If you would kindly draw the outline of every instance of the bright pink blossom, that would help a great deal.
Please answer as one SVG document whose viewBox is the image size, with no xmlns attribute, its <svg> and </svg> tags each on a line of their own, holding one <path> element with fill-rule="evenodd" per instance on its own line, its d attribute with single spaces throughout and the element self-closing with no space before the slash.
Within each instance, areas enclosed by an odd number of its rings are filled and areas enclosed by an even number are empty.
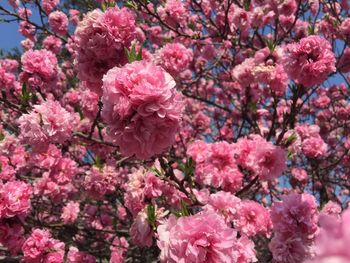
<svg viewBox="0 0 350 263">
<path fill-rule="evenodd" d="M 161 68 L 150 63 L 144 62 L 134 62 L 121 68 L 116 67 L 110 70 L 103 78 L 103 92 L 102 101 L 103 103 L 102 116 L 108 127 L 108 134 L 119 147 L 122 154 L 130 156 L 135 155 L 137 158 L 146 159 L 156 154 L 161 153 L 174 142 L 174 137 L 179 127 L 181 115 L 182 104 L 180 95 L 175 88 L 175 83 L 172 77 Z"/>
<path fill-rule="evenodd" d="M 168 72 L 175 78 L 181 72 L 187 69 L 192 61 L 193 57 L 193 53 L 191 49 L 188 49 L 183 45 L 179 43 L 169 43 L 159 50 L 157 54 L 156 62 L 164 68 Z"/>
<path fill-rule="evenodd" d="M 273 145 L 272 143 L 267 141 L 263 138 L 259 136 L 253 136 L 250 138 L 243 138 L 238 141 L 237 146 L 238 163 L 244 167 L 252 171 L 262 179 L 265 180 L 270 180 L 274 179 L 278 177 L 283 173 L 286 168 L 286 153 L 281 147 Z"/>
<path fill-rule="evenodd" d="M 63 262 L 64 254 L 64 243 L 60 242 L 57 240 L 52 238 L 50 233 L 46 230 L 34 229 L 29 237 L 25 241 L 22 247 L 23 252 L 24 256 L 24 261 L 29 263 L 44 262 L 59 263 Z"/>
<path fill-rule="evenodd" d="M 48 13 L 49 13 L 59 4 L 60 0 L 42 0 L 42 6 L 45 12 Z"/>
<path fill-rule="evenodd" d="M 21 181 L 11 181 L 4 184 L 0 184 L 0 219 L 5 218 L 10 218 L 16 216 L 23 216 L 27 214 L 31 208 L 30 200 L 32 193 L 32 189 L 31 185 Z"/>
<path fill-rule="evenodd" d="M 213 212 L 209 211 L 186 217 L 181 217 L 177 219 L 172 215 L 165 224 L 159 226 L 157 230 L 158 234 L 158 246 L 161 250 L 160 258 L 161 262 L 167 262 L 172 263 L 179 262 L 188 263 L 192 262 L 223 263 L 225 262 L 230 263 L 238 262 L 242 254 L 242 251 L 248 250 L 252 251 L 254 247 L 248 246 L 242 248 L 237 239 L 237 235 L 236 231 L 228 226 L 220 216 Z M 244 261 L 239 262 L 254 262 L 254 251 L 250 258 Z"/>
<path fill-rule="evenodd" d="M 211 186 L 218 188 L 220 187 L 224 190 L 234 192 L 241 188 L 243 175 L 238 168 L 235 158 L 234 158 L 236 146 L 225 142 L 219 142 L 210 144 L 206 144 L 201 141 L 196 141 L 188 147 L 187 154 L 195 160 L 196 164 L 195 178 L 198 183 Z"/>
<path fill-rule="evenodd" d="M 132 40 L 134 39 L 136 30 L 134 15 L 126 8 L 119 9 L 118 6 L 107 10 L 105 13 L 97 9 L 86 14 L 83 20 L 79 22 L 78 26 L 75 32 L 75 37 L 76 53 L 77 57 L 75 62 L 78 73 L 79 80 L 86 82 L 86 86 L 91 89 L 100 94 L 101 93 L 102 79 L 103 75 L 110 69 L 118 65 L 123 65 L 126 63 L 125 48 L 129 48 Z"/>
<path fill-rule="evenodd" d="M 21 132 L 20 136 L 22 141 L 32 146 L 36 149 L 46 149 L 48 146 L 48 142 L 62 143 L 71 138 L 71 134 L 75 126 L 78 116 L 67 111 L 61 106 L 59 102 L 49 100 L 39 105 L 35 105 L 32 111 L 28 114 L 23 114 L 19 120 L 19 124 Z"/>
<path fill-rule="evenodd" d="M 21 59 L 23 72 L 19 75 L 20 81 L 28 83 L 32 87 L 51 88 L 51 89 L 55 87 L 57 83 L 57 73 L 58 75 L 57 59 L 55 55 L 51 52 L 47 50 L 43 49 L 41 50 L 30 50 L 24 53 Z"/>
<path fill-rule="evenodd" d="M 71 201 L 70 201 L 63 207 L 61 217 L 64 223 L 66 224 L 70 224 L 74 223 L 78 216 L 80 211 L 79 204 L 79 203 Z"/>
<path fill-rule="evenodd" d="M 68 22 L 69 24 L 68 18 L 63 12 L 59 11 L 55 11 L 55 12 L 50 13 L 48 18 L 48 22 L 53 31 L 54 32 L 58 34 L 63 36 L 67 34 L 68 26 Z"/>
<path fill-rule="evenodd" d="M 325 39 L 318 36 L 308 36 L 308 37 L 301 39 L 299 43 L 290 44 L 285 47 L 284 68 L 292 80 L 305 86 L 309 87 L 322 84 L 328 77 L 328 75 L 335 71 L 335 58 L 330 43 Z"/>
</svg>

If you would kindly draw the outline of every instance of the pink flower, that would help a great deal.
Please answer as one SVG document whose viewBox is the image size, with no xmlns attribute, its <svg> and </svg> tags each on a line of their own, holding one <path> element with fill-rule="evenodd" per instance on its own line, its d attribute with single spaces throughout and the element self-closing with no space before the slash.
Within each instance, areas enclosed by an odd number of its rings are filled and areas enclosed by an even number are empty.
<svg viewBox="0 0 350 263">
<path fill-rule="evenodd" d="M 308 177 L 307 173 L 303 168 L 297 167 L 295 167 L 291 169 L 291 174 L 293 177 L 294 178 L 298 181 L 303 182 L 307 181 Z"/>
<path fill-rule="evenodd" d="M 253 236 L 259 234 L 267 235 L 268 237 L 272 228 L 272 223 L 270 218 L 269 211 L 260 204 L 254 201 L 250 200 L 245 200 L 241 202 L 240 208 L 237 210 L 237 215 L 235 220 L 235 227 L 242 233 L 248 236 L 248 237 Z"/>
<path fill-rule="evenodd" d="M 32 189 L 31 185 L 21 181 L 11 181 L 4 184 L 0 184 L 0 219 L 5 218 L 10 218 L 16 216 L 23 216 L 27 214 L 31 208 L 30 200 L 32 193 Z"/>
<path fill-rule="evenodd" d="M 6 70 L 7 72 L 11 72 L 12 73 L 16 72 L 17 69 L 19 65 L 18 61 L 13 59 L 1 59 L 0 62 L 0 66 Z"/>
<path fill-rule="evenodd" d="M 182 1 L 178 0 L 167 0 L 165 3 L 164 7 L 161 7 L 157 10 L 163 20 L 165 20 L 167 24 L 171 25 L 172 27 L 176 28 L 180 25 L 184 24 L 188 15 L 186 10 Z"/>
<path fill-rule="evenodd" d="M 21 132 L 20 136 L 22 141 L 32 146 L 39 151 L 47 148 L 49 142 L 56 143 L 62 143 L 71 138 L 71 134 L 79 117 L 74 112 L 74 114 L 67 111 L 56 101 L 48 100 L 39 105 L 35 105 L 32 111 L 28 114 L 23 114 L 19 119 L 19 124 Z"/>
<path fill-rule="evenodd" d="M 321 215 L 332 215 L 336 216 L 340 215 L 342 210 L 340 205 L 338 203 L 331 201 L 329 201 L 323 208 L 321 211 Z"/>
<path fill-rule="evenodd" d="M 42 88 L 52 88 L 56 86 L 57 80 L 58 69 L 57 64 L 57 59 L 55 55 L 51 52 L 47 50 L 43 49 L 41 50 L 30 50 L 24 53 L 21 59 L 23 72 L 21 73 L 19 77 L 22 82 L 26 82 L 32 87 L 38 86 Z"/>
<path fill-rule="evenodd" d="M 94 119 L 98 111 L 98 107 L 99 95 L 91 90 L 85 89 L 83 90 L 82 90 L 79 97 L 81 108 L 85 116 L 88 118 Z"/>
<path fill-rule="evenodd" d="M 350 72 L 350 48 L 346 47 L 344 51 L 342 56 L 340 58 L 338 63 L 338 67 L 342 73 L 343 72 L 346 73 Z"/>
<path fill-rule="evenodd" d="M 143 247 L 151 247 L 153 242 L 153 232 L 151 229 L 146 212 L 142 211 L 140 212 L 139 212 L 130 228 L 130 234 L 135 245 Z"/>
<path fill-rule="evenodd" d="M 286 167 L 286 153 L 281 147 L 273 145 L 271 142 L 268 142 L 263 138 L 259 136 L 253 136 L 250 138 L 243 138 L 238 141 L 237 145 L 238 163 L 244 167 L 252 171 L 262 179 L 265 180 L 270 180 L 274 179 L 278 177 L 285 171 Z"/>
<path fill-rule="evenodd" d="M 316 232 L 317 228 L 317 222 L 318 218 L 317 213 L 317 206 L 315 198 L 311 195 L 307 193 L 302 194 L 291 194 L 282 196 L 282 202 L 274 202 L 271 209 L 271 218 L 273 225 L 275 232 L 296 236 L 298 234 L 306 240 L 313 238 Z"/>
<path fill-rule="evenodd" d="M 45 38 L 43 42 L 43 47 L 48 50 L 54 53 L 54 54 L 58 54 L 59 53 L 61 49 L 62 41 L 58 38 L 54 36 L 50 35 Z"/>
<path fill-rule="evenodd" d="M 11 255 L 15 255 L 22 250 L 21 249 L 21 248 L 24 241 L 24 229 L 21 225 L 15 224 L 12 225 L 0 223 L 0 242 L 3 246 L 7 248 L 11 254 Z"/>
<path fill-rule="evenodd" d="M 102 77 L 107 71 L 117 65 L 123 65 L 127 62 L 124 49 L 130 47 L 131 42 L 135 37 L 136 31 L 134 15 L 126 8 L 119 9 L 118 6 L 107 10 L 105 13 L 97 9 L 86 14 L 83 20 L 79 22 L 78 26 L 75 32 L 76 58 L 75 64 L 78 72 L 78 76 L 80 80 L 86 82 L 86 86 L 101 95 Z"/>
<path fill-rule="evenodd" d="M 112 140 L 119 146 L 122 154 L 130 156 L 134 155 L 138 158 L 142 159 L 146 159 L 156 154 L 161 153 L 172 144 L 180 123 L 182 103 L 180 94 L 175 89 L 175 83 L 171 76 L 161 68 L 150 63 L 141 61 L 137 61 L 126 65 L 122 68 L 114 67 L 103 77 L 102 116 L 107 125 L 107 131 Z"/>
<path fill-rule="evenodd" d="M 112 166 L 104 166 L 102 170 L 96 167 L 92 167 L 87 173 L 87 175 L 83 183 L 85 189 L 88 191 L 89 195 L 96 199 L 103 199 L 103 198 L 106 193 L 110 193 L 114 191 L 115 191 L 115 187 L 117 183 L 117 178 L 118 174 L 117 174 Z"/>
<path fill-rule="evenodd" d="M 69 24 L 68 18 L 63 12 L 59 11 L 55 11 L 55 12 L 50 13 L 48 18 L 48 22 L 53 31 L 54 32 L 58 34 L 63 36 L 67 34 L 68 26 L 68 22 Z"/>
<path fill-rule="evenodd" d="M 282 235 L 278 234 L 274 236 L 274 237 L 269 245 L 269 247 L 273 255 L 273 263 L 291 263 L 302 262 L 309 257 L 310 253 L 310 248 L 307 244 L 303 242 L 303 240 L 296 236 L 286 237 Z"/>
<path fill-rule="evenodd" d="M 61 218 L 65 224 L 70 224 L 74 223 L 78 216 L 80 211 L 79 204 L 79 203 L 71 201 L 70 200 L 63 208 L 63 212 L 62 210 Z"/>
<path fill-rule="evenodd" d="M 59 263 L 63 262 L 64 254 L 64 243 L 60 242 L 57 240 L 53 239 L 48 231 L 39 229 L 34 229 L 29 237 L 25 241 L 22 247 L 22 249 L 24 256 L 24 261 L 29 263 L 33 262 L 54 263 Z"/>
<path fill-rule="evenodd" d="M 207 206 L 204 206 L 204 210 L 212 210 L 219 214 L 220 214 L 225 218 L 225 222 L 232 222 L 236 217 L 237 219 L 239 211 L 241 208 L 241 200 L 237 197 L 233 195 L 230 193 L 222 191 L 210 195 Z"/>
<path fill-rule="evenodd" d="M 8 158 L 4 156 L 0 156 L 0 180 L 4 181 L 3 182 L 7 181 L 11 181 L 15 179 L 15 175 L 16 173 L 14 169 L 11 165 Z"/>
<path fill-rule="evenodd" d="M 274 236 L 269 246 L 274 258 L 274 262 L 279 263 L 290 263 L 301 262 L 307 259 L 311 256 L 312 248 L 312 242 L 318 229 L 317 222 L 318 221 L 317 206 L 315 198 L 311 195 L 307 193 L 301 194 L 293 194 L 282 196 L 282 202 L 274 202 L 271 209 L 271 218 L 274 229 Z"/>
<path fill-rule="evenodd" d="M 123 237 L 120 238 L 116 237 L 113 241 L 113 243 L 111 247 L 110 246 L 111 252 L 111 257 L 109 263 L 124 263 L 125 261 L 125 255 L 128 249 L 129 245 L 126 239 Z"/>
<path fill-rule="evenodd" d="M 35 26 L 26 21 L 21 21 L 19 25 L 19 31 L 23 36 L 28 38 L 34 41 L 35 37 Z"/>
<path fill-rule="evenodd" d="M 75 9 L 71 9 L 69 10 L 69 14 L 70 18 L 69 19 L 72 24 L 76 26 L 79 22 L 79 19 L 80 11 Z"/>
<path fill-rule="evenodd" d="M 191 49 L 188 49 L 183 45 L 179 43 L 169 43 L 159 50 L 157 54 L 156 62 L 164 68 L 164 69 L 175 77 L 181 72 L 187 69 L 192 61 L 193 57 L 193 53 Z"/>
<path fill-rule="evenodd" d="M 209 144 L 204 144 L 200 141 L 196 141 L 188 147 L 187 154 L 191 156 L 196 162 L 196 169 L 195 173 L 196 181 L 202 184 L 212 186 L 217 188 L 221 187 L 224 190 L 234 192 L 240 188 L 242 184 L 243 174 L 239 170 L 234 156 L 235 150 L 235 145 L 224 142 L 220 142 Z"/>
<path fill-rule="evenodd" d="M 21 45 L 23 49 L 28 51 L 29 50 L 33 49 L 33 48 L 35 44 L 36 43 L 32 40 L 28 38 L 26 39 L 21 41 Z"/>
<path fill-rule="evenodd" d="M 308 87 L 322 84 L 327 79 L 328 75 L 336 70 L 335 65 L 335 58 L 331 46 L 327 40 L 318 36 L 309 36 L 300 40 L 300 42 L 287 45 L 284 50 L 285 52 L 285 56 L 283 61 L 285 70 L 294 81 Z"/>
<path fill-rule="evenodd" d="M 185 263 L 194 262 L 221 263 L 225 262 L 230 263 L 237 262 L 242 254 L 238 248 L 240 247 L 236 231 L 228 226 L 220 216 L 213 212 L 208 211 L 191 216 L 176 218 L 172 215 L 165 224 L 159 226 L 157 230 L 158 234 L 158 240 L 157 244 L 161 251 L 160 258 L 161 262 L 166 262 L 170 263 L 181 262 Z M 248 245 L 247 248 L 240 250 L 251 249 Z M 251 262 L 251 259 L 245 262 Z"/>
<path fill-rule="evenodd" d="M 8 0 L 9 4 L 15 9 L 16 9 L 20 7 L 20 3 L 19 0 Z"/>
<path fill-rule="evenodd" d="M 328 146 L 327 145 L 320 136 L 314 136 L 316 137 L 311 137 L 304 140 L 303 139 L 302 146 L 302 150 L 305 155 L 311 158 L 315 158 L 324 157 L 327 153 Z"/>
<path fill-rule="evenodd" d="M 70 247 L 68 252 L 67 255 L 67 263 L 83 263 L 81 262 L 88 263 L 95 263 L 96 261 L 95 257 L 85 252 L 82 252 L 78 250 L 78 249 L 74 247 Z"/>
<path fill-rule="evenodd" d="M 316 239 L 316 257 L 311 261 L 306 263 L 344 263 L 350 261 L 350 252 L 348 248 L 348 245 L 350 241 L 350 223 L 350 209 L 347 209 L 342 213 L 341 218 L 333 215 L 322 215 L 320 218 L 320 231 Z"/>
<path fill-rule="evenodd" d="M 45 12 L 48 13 L 49 13 L 59 4 L 60 0 L 42 0 L 42 6 Z"/>
</svg>

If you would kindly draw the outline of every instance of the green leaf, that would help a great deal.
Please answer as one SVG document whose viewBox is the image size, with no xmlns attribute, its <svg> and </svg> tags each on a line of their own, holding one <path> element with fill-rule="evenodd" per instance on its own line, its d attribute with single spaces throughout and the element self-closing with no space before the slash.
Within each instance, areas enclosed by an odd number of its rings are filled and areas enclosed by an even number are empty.
<svg viewBox="0 0 350 263">
<path fill-rule="evenodd" d="M 155 174 L 155 175 L 159 177 L 163 177 L 163 175 L 162 171 L 159 170 L 155 167 L 151 167 L 149 170 Z"/>
<path fill-rule="evenodd" d="M 189 216 L 190 214 L 188 209 L 188 205 L 185 201 L 181 200 L 180 202 L 181 206 L 181 212 L 180 212 L 182 216 Z"/>
<path fill-rule="evenodd" d="M 292 151 L 288 151 L 287 157 L 289 161 L 290 160 L 293 158 L 294 154 Z"/>
<path fill-rule="evenodd" d="M 294 133 L 292 134 L 285 140 L 284 145 L 287 146 L 288 146 L 294 142 L 297 138 L 296 134 Z"/>
<path fill-rule="evenodd" d="M 5 139 L 5 135 L 2 133 L 0 133 L 0 141 L 3 141 Z"/>
<path fill-rule="evenodd" d="M 130 52 L 129 50 L 125 48 L 124 50 L 126 54 L 128 61 L 128 63 L 131 63 L 135 61 L 139 61 L 142 60 L 142 48 L 138 51 L 140 52 L 136 52 L 136 48 L 134 44 L 133 47 L 132 45 Z"/>
<path fill-rule="evenodd" d="M 271 53 L 275 50 L 276 44 L 272 39 L 271 40 L 267 40 L 267 46 L 269 49 Z"/>
<path fill-rule="evenodd" d="M 307 29 L 308 33 L 308 35 L 314 35 L 314 27 L 312 25 L 308 25 Z"/>
<path fill-rule="evenodd" d="M 256 102 L 251 101 L 251 102 L 248 103 L 248 106 L 249 110 L 253 112 L 253 113 L 257 112 L 257 106 Z"/>
<path fill-rule="evenodd" d="M 130 9 L 132 9 L 136 10 L 137 9 L 137 5 L 132 1 L 128 0 L 130 1 L 128 1 L 123 5 L 126 7 Z"/>
<path fill-rule="evenodd" d="M 245 10 L 248 11 L 249 11 L 250 7 L 250 2 L 252 1 L 248 0 L 244 0 L 243 5 Z"/>
<path fill-rule="evenodd" d="M 75 106 L 75 112 L 79 113 L 80 119 L 81 120 L 85 119 L 84 118 L 84 115 L 79 105 Z"/>
<path fill-rule="evenodd" d="M 195 167 L 195 162 L 192 158 L 188 158 L 190 159 L 187 159 L 185 164 L 179 164 L 179 166 L 180 170 L 184 173 L 186 177 L 192 177 L 194 173 Z"/>
<path fill-rule="evenodd" d="M 95 160 L 95 165 L 97 168 L 102 169 L 103 167 L 103 163 L 101 159 L 98 155 L 96 155 Z"/>
<path fill-rule="evenodd" d="M 22 88 L 22 94 L 20 95 L 21 105 L 24 107 L 29 105 L 29 101 L 31 97 L 30 91 L 28 91 L 28 90 L 25 83 L 23 83 Z"/>
<path fill-rule="evenodd" d="M 154 230 L 156 227 L 156 211 L 155 206 L 151 205 L 148 205 L 147 208 L 147 219 L 149 223 L 152 227 Z"/>
</svg>

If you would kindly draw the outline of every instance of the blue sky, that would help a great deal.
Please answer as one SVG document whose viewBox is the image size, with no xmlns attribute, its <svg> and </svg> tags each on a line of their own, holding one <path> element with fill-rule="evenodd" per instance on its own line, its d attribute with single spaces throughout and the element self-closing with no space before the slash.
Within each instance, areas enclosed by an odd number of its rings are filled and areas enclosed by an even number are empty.
<svg viewBox="0 0 350 263">
<path fill-rule="evenodd" d="M 18 31 L 18 22 L 4 23 L 0 22 L 0 48 L 6 51 L 10 51 L 12 48 L 17 47 L 21 49 L 21 47 L 20 43 L 24 38 Z M 12 7 L 8 4 L 7 0 L 0 0 L 0 5 L 3 7 L 12 11 Z M 35 8 L 32 9 L 33 13 L 33 14 L 31 18 L 33 21 L 39 21 L 39 16 Z"/>
</svg>

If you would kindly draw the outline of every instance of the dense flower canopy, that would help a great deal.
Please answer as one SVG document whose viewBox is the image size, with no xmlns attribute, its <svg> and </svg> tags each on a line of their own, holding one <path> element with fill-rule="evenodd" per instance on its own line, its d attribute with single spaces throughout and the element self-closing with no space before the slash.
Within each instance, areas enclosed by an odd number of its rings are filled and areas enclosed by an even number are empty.
<svg viewBox="0 0 350 263">
<path fill-rule="evenodd" d="M 350 82 L 350 2 L 345 0 L 35 0 L 0 0 L 0 27 L 14 25 L 23 39 L 17 49 L 0 51 L 0 262 L 47 263 L 125 263 L 129 262 L 152 263 L 349 263 L 350 255 L 347 245 L 350 241 Z"/>
</svg>

